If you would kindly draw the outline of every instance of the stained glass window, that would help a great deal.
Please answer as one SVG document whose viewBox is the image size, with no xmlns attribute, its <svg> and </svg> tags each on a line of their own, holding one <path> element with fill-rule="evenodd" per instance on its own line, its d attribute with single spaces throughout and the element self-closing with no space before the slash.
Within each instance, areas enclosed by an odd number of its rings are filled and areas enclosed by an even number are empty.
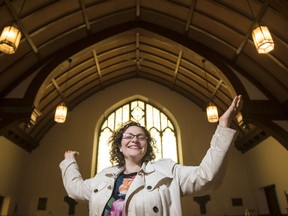
<svg viewBox="0 0 288 216">
<path fill-rule="evenodd" d="M 131 120 L 138 122 L 149 130 L 152 136 L 156 141 L 156 160 L 162 158 L 169 158 L 177 162 L 178 162 L 177 147 L 177 142 L 175 128 L 173 124 L 166 114 L 162 112 L 156 107 L 148 103 L 141 100 L 134 100 L 120 107 L 116 108 L 116 110 L 110 113 L 108 117 L 104 121 L 99 132 L 100 136 L 99 135 L 97 158 L 97 172 L 101 171 L 102 169 L 112 165 L 110 162 L 110 157 L 109 153 L 110 147 L 108 143 L 112 132 L 116 130 L 121 124 Z"/>
</svg>

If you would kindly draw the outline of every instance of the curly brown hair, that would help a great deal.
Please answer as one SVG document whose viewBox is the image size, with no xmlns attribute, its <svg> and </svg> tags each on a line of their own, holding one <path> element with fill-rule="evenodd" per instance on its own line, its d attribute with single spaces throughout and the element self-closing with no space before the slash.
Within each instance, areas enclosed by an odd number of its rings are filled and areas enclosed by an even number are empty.
<svg viewBox="0 0 288 216">
<path fill-rule="evenodd" d="M 155 141 L 151 136 L 150 132 L 143 126 L 140 125 L 140 123 L 134 121 L 130 121 L 121 125 L 112 135 L 109 142 L 111 144 L 110 155 L 110 161 L 111 163 L 116 165 L 119 167 L 121 167 L 125 165 L 125 159 L 123 154 L 120 150 L 121 142 L 123 135 L 128 128 L 132 126 L 136 126 L 142 129 L 147 137 L 147 151 L 143 158 L 142 159 L 142 164 L 145 160 L 145 162 L 151 161 L 155 159 L 155 155 L 154 151 L 155 147 Z"/>
</svg>

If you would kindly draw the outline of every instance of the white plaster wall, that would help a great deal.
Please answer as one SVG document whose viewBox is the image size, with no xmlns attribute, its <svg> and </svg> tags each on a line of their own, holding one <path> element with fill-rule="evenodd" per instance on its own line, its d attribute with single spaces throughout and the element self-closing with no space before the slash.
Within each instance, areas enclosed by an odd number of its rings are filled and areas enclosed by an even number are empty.
<svg viewBox="0 0 288 216">
<path fill-rule="evenodd" d="M 0 139 L 0 195 L 4 197 L 4 205 L 0 211 L 0 215 L 4 215 L 9 214 L 14 212 L 14 208 L 17 202 L 16 198 L 20 195 L 19 192 L 19 187 L 22 180 L 25 174 L 24 170 L 28 169 L 27 168 L 27 162 L 29 155 L 28 153 L 5 138 L 5 137 L 1 136 Z"/>
<path fill-rule="evenodd" d="M 288 155 L 288 151 L 276 140 L 272 137 L 269 137 L 261 143 L 243 155 L 243 157 L 247 171 L 249 174 L 249 178 L 252 191 L 253 190 L 256 192 L 264 187 L 275 184 L 276 186 L 276 191 L 280 209 L 282 214 L 287 214 L 288 203 L 285 196 L 284 191 L 288 191 Z M 262 200 L 257 203 L 260 205 L 264 202 Z"/>
</svg>

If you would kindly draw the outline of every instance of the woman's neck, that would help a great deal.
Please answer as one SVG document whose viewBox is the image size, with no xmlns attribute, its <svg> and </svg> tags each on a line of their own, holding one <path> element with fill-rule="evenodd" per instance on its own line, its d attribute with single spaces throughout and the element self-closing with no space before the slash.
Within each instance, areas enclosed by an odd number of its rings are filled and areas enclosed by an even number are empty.
<svg viewBox="0 0 288 216">
<path fill-rule="evenodd" d="M 127 161 L 127 159 L 125 163 L 125 168 L 124 173 L 127 174 L 137 172 L 141 169 L 141 163 L 136 163 L 131 161 Z"/>
</svg>

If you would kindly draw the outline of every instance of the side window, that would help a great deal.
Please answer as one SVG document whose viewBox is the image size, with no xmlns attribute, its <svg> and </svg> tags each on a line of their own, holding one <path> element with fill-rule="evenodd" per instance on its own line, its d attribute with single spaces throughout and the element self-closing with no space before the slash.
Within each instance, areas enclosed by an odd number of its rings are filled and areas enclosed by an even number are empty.
<svg viewBox="0 0 288 216">
<path fill-rule="evenodd" d="M 104 121 L 99 132 L 98 148 L 97 155 L 97 172 L 101 171 L 102 169 L 112 165 L 110 162 L 110 157 L 109 152 L 110 148 L 109 143 L 109 139 L 112 134 L 121 124 L 131 120 L 138 122 L 149 130 L 152 136 L 156 141 L 157 150 L 155 151 L 156 155 L 156 160 L 162 158 L 170 158 L 178 163 L 177 142 L 175 129 L 171 121 L 166 114 L 162 112 L 156 107 L 148 103 L 141 100 L 134 100 L 127 103 L 113 111 L 109 115 Z"/>
</svg>

